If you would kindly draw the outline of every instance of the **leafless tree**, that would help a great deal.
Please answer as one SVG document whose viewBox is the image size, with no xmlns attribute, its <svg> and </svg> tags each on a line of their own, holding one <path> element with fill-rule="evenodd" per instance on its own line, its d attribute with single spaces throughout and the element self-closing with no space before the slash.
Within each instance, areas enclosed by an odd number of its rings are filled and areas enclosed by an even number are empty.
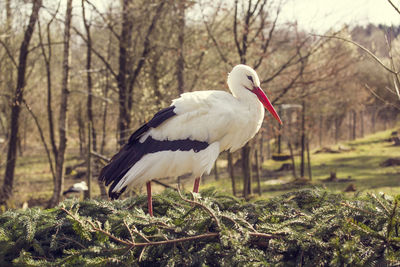
<svg viewBox="0 0 400 267">
<path fill-rule="evenodd" d="M 72 15 L 72 0 L 68 0 L 66 9 L 64 27 L 64 35 L 63 62 L 62 64 L 63 66 L 61 86 L 61 100 L 60 105 L 58 126 L 59 134 L 59 141 L 55 167 L 55 177 L 53 194 L 48 204 L 49 207 L 52 207 L 58 204 L 62 194 L 64 183 L 64 171 L 65 167 L 64 165 L 66 148 L 67 146 L 67 133 L 68 111 L 69 83 L 69 79 L 70 59 L 69 61 L 70 53 L 70 44 L 71 32 L 70 34 Z"/>
<path fill-rule="evenodd" d="M 24 34 L 23 40 L 20 47 L 17 71 L 17 83 L 11 105 L 10 134 L 8 147 L 6 167 L 5 172 L 3 185 L 0 197 L 0 203 L 4 203 L 9 199 L 12 194 L 15 167 L 17 156 L 17 142 L 19 127 L 19 120 L 25 85 L 26 85 L 26 80 L 25 80 L 27 61 L 29 53 L 29 46 L 39 14 L 40 9 L 42 4 L 42 0 L 33 0 L 32 10 L 27 27 Z"/>
</svg>

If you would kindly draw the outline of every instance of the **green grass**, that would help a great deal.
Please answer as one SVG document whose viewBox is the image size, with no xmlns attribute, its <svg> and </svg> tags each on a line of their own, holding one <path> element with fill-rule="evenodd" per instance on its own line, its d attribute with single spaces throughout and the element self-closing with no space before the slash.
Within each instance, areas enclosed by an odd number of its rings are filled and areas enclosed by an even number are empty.
<svg viewBox="0 0 400 267">
<path fill-rule="evenodd" d="M 400 194 L 400 166 L 390 167 L 381 167 L 380 164 L 389 158 L 400 157 L 400 148 L 391 145 L 387 140 L 393 129 L 376 133 L 357 140 L 340 144 L 342 147 L 351 148 L 352 150 L 335 154 L 327 153 L 314 154 L 311 150 L 312 181 L 307 185 L 308 187 L 319 186 L 325 187 L 333 191 L 343 191 L 351 183 L 355 185 L 358 193 L 362 192 L 381 192 L 393 195 Z M 284 172 L 274 173 L 278 178 L 266 177 L 262 177 L 262 188 L 263 194 L 262 198 L 271 197 L 297 189 L 299 187 L 284 185 L 289 181 L 293 180 L 291 172 Z M 230 180 L 225 176 L 217 182 L 210 177 L 201 188 L 215 187 L 219 190 L 227 192 L 231 192 L 231 187 Z M 268 160 L 263 163 L 263 169 L 270 171 L 277 170 L 284 163 L 291 163 L 291 161 L 279 162 Z M 336 172 L 337 178 L 342 179 L 350 178 L 355 180 L 352 182 L 332 182 L 329 183 L 322 181 L 330 176 L 331 171 Z M 297 175 L 299 175 L 299 168 L 300 160 L 297 156 L 295 160 Z M 241 180 L 237 179 L 238 193 L 242 190 Z M 335 145 L 331 147 L 337 149 L 339 145 Z M 273 185 L 271 179 L 278 184 Z M 306 176 L 308 179 L 308 173 L 306 167 Z M 253 188 L 256 188 L 256 183 L 253 183 Z"/>
</svg>

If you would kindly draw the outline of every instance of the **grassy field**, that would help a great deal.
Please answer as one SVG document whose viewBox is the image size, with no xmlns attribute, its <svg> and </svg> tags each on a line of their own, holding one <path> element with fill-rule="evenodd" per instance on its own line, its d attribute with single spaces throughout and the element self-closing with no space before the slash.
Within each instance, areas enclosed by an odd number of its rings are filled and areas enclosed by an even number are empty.
<svg viewBox="0 0 400 267">
<path fill-rule="evenodd" d="M 343 191 L 349 184 L 353 183 L 358 192 L 382 192 L 393 195 L 400 194 L 400 166 L 380 167 L 381 163 L 389 158 L 400 157 L 400 147 L 392 146 L 387 140 L 393 129 L 374 134 L 358 140 L 341 144 L 339 145 L 350 149 L 337 154 L 325 153 L 311 153 L 312 173 L 312 181 L 304 185 L 294 185 L 290 183 L 293 179 L 291 171 L 281 172 L 275 172 L 284 163 L 270 160 L 264 162 L 261 186 L 263 194 L 260 198 L 266 198 L 278 195 L 302 187 L 324 186 L 334 191 Z M 14 196 L 10 206 L 20 207 L 26 200 L 30 206 L 40 205 L 50 198 L 53 184 L 46 156 L 42 155 L 29 155 L 18 158 L 14 188 Z M 226 172 L 220 167 L 220 179 L 216 182 L 213 174 L 203 178 L 201 189 L 213 187 L 220 191 L 232 193 L 231 182 Z M 328 178 L 331 171 L 336 172 L 338 179 L 345 179 L 350 177 L 353 181 L 349 182 L 325 182 L 321 180 Z M 65 188 L 86 178 L 74 179 L 67 175 L 65 183 Z M 76 157 L 68 157 L 66 165 L 70 166 L 83 161 Z M 242 190 L 240 171 L 236 171 L 237 177 L 236 182 L 238 193 Z M 191 190 L 192 181 L 183 180 L 183 185 L 186 190 Z M 160 192 L 164 187 L 154 185 L 154 193 Z M 99 195 L 98 187 L 94 181 L 94 190 L 93 195 Z M 226 166 L 226 162 L 222 158 L 218 162 L 219 166 Z M 296 157 L 296 167 L 299 167 L 299 159 Z M 144 189 L 138 189 L 137 193 L 144 193 Z M 337 149 L 338 145 L 334 145 L 331 149 Z M 252 188 L 257 188 L 255 181 Z M 173 184 L 177 180 L 170 180 Z"/>
<path fill-rule="evenodd" d="M 311 152 L 312 180 L 309 184 L 303 186 L 323 186 L 335 191 L 343 191 L 349 184 L 353 183 L 358 192 L 382 192 L 393 195 L 400 194 L 400 166 L 385 167 L 381 167 L 380 164 L 389 158 L 400 157 L 400 147 L 396 147 L 387 141 L 393 129 L 376 133 L 354 141 L 332 146 L 331 148 L 337 150 L 338 146 L 344 147 L 350 150 L 335 154 L 329 153 L 317 153 Z M 278 162 L 271 160 L 263 162 L 263 171 L 274 177 L 263 177 L 261 186 L 263 194 L 262 198 L 274 196 L 296 189 L 296 186 L 287 183 L 293 180 L 291 171 L 287 172 L 274 172 L 284 163 L 290 163 L 290 161 L 282 162 Z M 214 186 L 220 190 L 231 192 L 230 182 L 227 178 L 216 181 L 211 181 L 211 176 L 203 188 Z M 337 178 L 342 179 L 350 178 L 354 181 L 348 182 L 326 182 L 322 181 L 330 176 L 330 172 L 336 172 Z M 295 161 L 297 169 L 300 164 L 298 156 Z M 239 189 L 241 190 L 240 180 L 238 178 Z M 252 185 L 256 188 L 256 182 Z"/>
</svg>

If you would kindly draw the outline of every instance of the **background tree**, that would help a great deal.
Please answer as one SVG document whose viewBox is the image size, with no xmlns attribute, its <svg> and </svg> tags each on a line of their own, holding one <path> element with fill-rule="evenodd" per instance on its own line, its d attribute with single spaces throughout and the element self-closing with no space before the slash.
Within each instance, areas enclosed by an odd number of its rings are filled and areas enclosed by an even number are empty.
<svg viewBox="0 0 400 267">
<path fill-rule="evenodd" d="M 55 206 L 59 201 L 62 194 L 63 189 L 64 185 L 64 176 L 65 168 L 64 164 L 67 145 L 68 104 L 69 90 L 70 49 L 70 45 L 71 33 L 70 34 L 72 15 L 72 0 L 68 0 L 67 3 L 65 17 L 64 31 L 63 60 L 62 65 L 63 69 L 61 85 L 61 98 L 60 103 L 58 128 L 59 130 L 59 141 L 57 154 L 55 164 L 55 177 L 53 194 L 47 206 L 51 207 Z"/>
<path fill-rule="evenodd" d="M 23 40 L 20 46 L 18 64 L 14 61 L 13 61 L 17 69 L 17 77 L 16 88 L 11 103 L 10 131 L 8 145 L 8 149 L 6 161 L 6 165 L 3 184 L 0 197 L 0 203 L 3 203 L 9 199 L 12 194 L 15 167 L 17 156 L 17 143 L 19 128 L 19 119 L 21 110 L 21 106 L 24 98 L 23 96 L 26 83 L 25 77 L 29 52 L 29 46 L 39 14 L 39 11 L 42 4 L 42 0 L 33 0 L 32 10 L 27 27 L 24 34 Z"/>
</svg>

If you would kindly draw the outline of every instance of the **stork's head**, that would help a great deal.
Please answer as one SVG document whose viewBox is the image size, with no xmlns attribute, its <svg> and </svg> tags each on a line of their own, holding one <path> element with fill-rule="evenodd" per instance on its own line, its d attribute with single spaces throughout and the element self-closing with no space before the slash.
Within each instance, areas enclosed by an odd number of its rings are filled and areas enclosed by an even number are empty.
<svg viewBox="0 0 400 267">
<path fill-rule="evenodd" d="M 228 85 L 233 95 L 238 98 L 247 97 L 252 94 L 256 95 L 259 100 L 263 105 L 274 117 L 281 125 L 282 122 L 279 116 L 267 97 L 266 95 L 260 87 L 260 81 L 258 76 L 256 72 L 250 67 L 246 65 L 241 64 L 235 66 L 229 74 L 228 77 Z"/>
</svg>

